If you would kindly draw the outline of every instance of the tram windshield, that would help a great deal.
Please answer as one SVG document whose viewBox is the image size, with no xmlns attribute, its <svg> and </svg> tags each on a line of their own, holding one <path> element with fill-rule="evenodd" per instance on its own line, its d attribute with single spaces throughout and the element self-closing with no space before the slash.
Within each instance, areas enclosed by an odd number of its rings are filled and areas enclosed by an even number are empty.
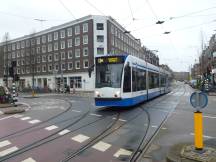
<svg viewBox="0 0 216 162">
<path fill-rule="evenodd" d="M 119 88 L 120 88 L 121 84 L 121 80 L 123 65 L 123 63 L 118 63 L 116 64 L 97 64 L 96 67 L 96 88 L 108 87 Z"/>
</svg>

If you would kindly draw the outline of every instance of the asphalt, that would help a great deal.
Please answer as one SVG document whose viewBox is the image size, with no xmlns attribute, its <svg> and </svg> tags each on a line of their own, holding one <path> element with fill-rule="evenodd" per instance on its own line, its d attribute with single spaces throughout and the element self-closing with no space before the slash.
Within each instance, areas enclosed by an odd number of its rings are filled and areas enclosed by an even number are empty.
<svg viewBox="0 0 216 162">
<path fill-rule="evenodd" d="M 181 101 L 177 106 L 175 110 L 168 119 L 163 126 L 164 129 L 160 129 L 159 133 L 158 133 L 149 147 L 142 157 L 141 162 L 167 162 L 165 161 L 174 162 L 198 162 L 198 160 L 190 160 L 186 158 L 180 158 L 180 154 L 184 146 L 194 145 L 194 137 L 193 116 L 194 110 L 190 104 L 189 100 L 190 94 L 195 91 L 187 85 L 185 85 L 185 95 L 181 96 Z M 216 149 L 216 131 L 215 127 L 216 119 L 216 96 L 208 96 L 209 101 L 207 107 L 203 111 L 203 126 L 204 130 L 203 134 L 204 142 L 204 148 L 210 147 L 211 148 Z M 216 159 L 212 159 L 211 162 L 215 162 Z M 210 156 L 215 158 L 216 154 Z"/>
</svg>

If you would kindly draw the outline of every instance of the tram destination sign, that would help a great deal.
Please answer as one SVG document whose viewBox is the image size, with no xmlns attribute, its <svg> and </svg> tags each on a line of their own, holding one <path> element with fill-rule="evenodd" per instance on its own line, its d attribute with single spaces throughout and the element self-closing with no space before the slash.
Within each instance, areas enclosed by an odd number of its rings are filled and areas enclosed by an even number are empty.
<svg viewBox="0 0 216 162">
<path fill-rule="evenodd" d="M 112 64 L 123 63 L 124 62 L 124 58 L 122 57 L 113 56 L 111 57 L 102 57 L 96 58 L 96 63 L 99 64 Z"/>
</svg>

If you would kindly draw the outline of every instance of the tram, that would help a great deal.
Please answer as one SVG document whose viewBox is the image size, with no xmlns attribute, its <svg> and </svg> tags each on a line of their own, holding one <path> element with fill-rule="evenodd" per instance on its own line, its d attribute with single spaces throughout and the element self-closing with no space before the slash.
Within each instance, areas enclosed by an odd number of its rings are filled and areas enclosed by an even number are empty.
<svg viewBox="0 0 216 162">
<path fill-rule="evenodd" d="M 108 55 L 95 58 L 95 67 L 96 71 L 95 82 L 95 105 L 98 106 L 123 107 L 127 107 L 132 106 L 151 99 L 163 94 L 170 92 L 169 85 L 169 81 L 170 73 L 161 68 L 160 68 L 134 56 L 130 55 L 122 54 L 117 55 Z"/>
</svg>

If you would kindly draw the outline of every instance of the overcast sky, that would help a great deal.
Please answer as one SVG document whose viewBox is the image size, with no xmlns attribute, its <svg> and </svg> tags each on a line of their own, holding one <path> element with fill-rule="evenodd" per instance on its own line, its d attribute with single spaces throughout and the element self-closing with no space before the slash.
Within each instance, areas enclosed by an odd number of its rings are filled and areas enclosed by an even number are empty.
<svg viewBox="0 0 216 162">
<path fill-rule="evenodd" d="M 202 39 L 207 44 L 212 34 L 216 33 L 216 0 L 106 0 L 30 0 L 1 0 L 0 11 L 0 21 L 1 19 L 0 35 L 2 38 L 5 32 L 9 32 L 10 38 L 11 39 L 27 35 L 34 30 L 38 31 L 70 21 L 90 14 L 93 15 L 104 15 L 111 16 L 115 19 L 136 37 L 141 39 L 143 45 L 144 45 L 151 50 L 158 50 L 157 54 L 159 55 L 160 63 L 167 63 L 174 71 L 188 71 L 190 65 L 192 65 L 198 57 L 201 51 L 201 45 Z M 165 21 L 162 25 L 157 25 L 155 24 L 158 20 Z M 42 23 L 33 19 L 42 19 L 47 20 Z M 172 32 L 167 35 L 163 34 L 166 30 Z"/>
</svg>

